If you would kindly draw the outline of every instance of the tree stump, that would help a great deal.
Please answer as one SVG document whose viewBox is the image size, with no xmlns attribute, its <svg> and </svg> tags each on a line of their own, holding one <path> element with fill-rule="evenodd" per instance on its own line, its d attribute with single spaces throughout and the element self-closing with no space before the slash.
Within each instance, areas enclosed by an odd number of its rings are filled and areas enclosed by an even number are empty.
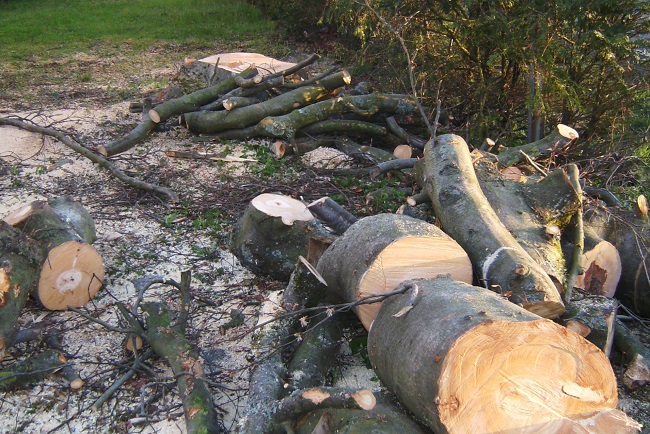
<svg viewBox="0 0 650 434">
<path fill-rule="evenodd" d="M 254 273 L 267 275 L 279 280 L 288 280 L 295 266 L 299 256 L 307 256 L 307 249 L 309 237 L 324 232 L 307 208 L 302 202 L 287 196 L 265 193 L 254 198 L 238 222 L 234 232 L 231 244 L 231 250 L 238 258 L 242 264 Z"/>
<path fill-rule="evenodd" d="M 415 278 L 432 278 L 441 275 L 450 275 L 455 279 L 469 283 L 473 282 L 471 264 L 465 251 L 452 239 L 438 228 L 425 222 L 404 215 L 380 214 L 364 218 L 355 223 L 325 251 L 318 263 L 317 269 L 327 283 L 332 295 L 347 302 L 354 302 L 367 296 L 385 294 L 395 289 L 402 281 Z M 355 311 L 365 328 L 369 329 L 380 308 L 379 303 L 356 306 Z"/>
<path fill-rule="evenodd" d="M 79 307 L 83 306 L 99 291 L 103 282 L 105 270 L 102 258 L 88 242 L 95 239 L 94 223 L 84 208 L 77 204 L 72 206 L 67 199 L 52 200 L 54 207 L 43 201 L 36 201 L 7 216 L 4 220 L 12 223 L 30 237 L 42 243 L 48 252 L 47 257 L 41 263 L 38 289 L 33 293 L 44 307 L 50 310 L 66 310 L 68 306 Z"/>
<path fill-rule="evenodd" d="M 582 432 L 597 433 L 621 433 L 636 432 L 640 426 L 617 409 L 617 385 L 610 363 L 604 354 L 584 338 L 551 321 L 543 319 L 489 291 L 447 278 L 408 281 L 421 294 L 415 304 L 409 293 L 394 296 L 385 301 L 369 332 L 368 349 L 372 365 L 385 386 L 397 395 L 401 403 L 436 433 Z M 399 315 L 406 304 L 413 306 L 405 315 Z"/>
</svg>

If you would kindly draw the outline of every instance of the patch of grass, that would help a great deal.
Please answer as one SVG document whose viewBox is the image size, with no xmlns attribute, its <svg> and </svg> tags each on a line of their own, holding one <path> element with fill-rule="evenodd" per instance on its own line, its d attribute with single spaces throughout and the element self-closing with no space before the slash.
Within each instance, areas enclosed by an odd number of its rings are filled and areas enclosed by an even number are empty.
<svg viewBox="0 0 650 434">
<path fill-rule="evenodd" d="M 273 29 L 273 24 L 262 17 L 256 8 L 241 0 L 72 0 L 68 1 L 52 0 L 11 0 L 0 3 L 0 57 L 7 59 L 23 59 L 31 55 L 58 54 L 87 49 L 97 42 L 106 43 L 119 43 L 125 41 L 140 47 L 146 47 L 157 41 L 212 43 L 218 40 L 245 40 L 265 34 Z"/>
</svg>

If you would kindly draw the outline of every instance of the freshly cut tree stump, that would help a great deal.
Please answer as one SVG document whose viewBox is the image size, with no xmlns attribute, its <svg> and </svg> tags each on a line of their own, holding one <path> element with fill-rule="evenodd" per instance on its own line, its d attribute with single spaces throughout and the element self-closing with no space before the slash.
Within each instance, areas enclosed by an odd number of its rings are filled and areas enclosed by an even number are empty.
<svg viewBox="0 0 650 434">
<path fill-rule="evenodd" d="M 16 222 L 16 227 L 32 238 L 42 243 L 49 252 L 41 264 L 38 289 L 33 293 L 44 307 L 50 310 L 66 310 L 68 306 L 79 307 L 83 306 L 99 291 L 103 282 L 105 270 L 102 258 L 88 242 L 95 240 L 94 223 L 83 207 L 63 203 L 67 200 L 54 200 L 55 207 L 50 206 L 46 201 L 35 201 L 4 219 Z M 57 212 L 56 207 L 63 207 L 65 211 Z"/>
<path fill-rule="evenodd" d="M 302 202 L 287 196 L 282 195 L 265 193 L 254 198 L 235 228 L 231 244 L 231 250 L 243 265 L 255 273 L 268 275 L 279 280 L 288 280 L 295 266 L 299 256 L 307 256 L 308 241 L 310 236 L 316 236 L 325 232 Z"/>
<path fill-rule="evenodd" d="M 470 261 L 464 250 L 451 238 L 435 226 L 407 216 L 392 214 L 379 214 L 364 218 L 355 223 L 325 251 L 318 263 L 317 269 L 327 283 L 332 295 L 338 299 L 347 302 L 353 302 L 370 295 L 381 295 L 392 291 L 404 280 L 416 278 L 432 278 L 441 275 L 449 275 L 453 278 L 471 284 L 473 275 Z M 380 303 L 358 305 L 355 310 L 365 328 L 369 329 L 380 308 Z"/>
<path fill-rule="evenodd" d="M 431 199 L 435 213 L 445 231 L 453 237 L 469 254 L 476 273 L 487 287 L 495 290 L 508 297 L 512 302 L 520 305 L 534 313 L 547 318 L 556 318 L 564 312 L 564 306 L 558 289 L 545 271 L 521 246 L 500 220 L 483 193 L 472 164 L 472 159 L 466 143 L 460 136 L 450 134 L 439 136 L 435 141 L 428 141 L 424 151 L 425 170 L 424 183 L 428 194 Z"/>
<path fill-rule="evenodd" d="M 493 292 L 447 278 L 404 282 L 420 294 L 414 303 L 412 294 L 406 293 L 394 296 L 385 301 L 369 332 L 368 349 L 371 362 L 380 379 L 416 417 L 437 433 L 636 433 L 640 426 L 617 409 L 617 385 L 609 360 L 600 350 L 580 336 L 553 322 L 542 318 L 511 303 Z M 399 315 L 407 305 L 413 307 L 405 314 Z"/>
</svg>

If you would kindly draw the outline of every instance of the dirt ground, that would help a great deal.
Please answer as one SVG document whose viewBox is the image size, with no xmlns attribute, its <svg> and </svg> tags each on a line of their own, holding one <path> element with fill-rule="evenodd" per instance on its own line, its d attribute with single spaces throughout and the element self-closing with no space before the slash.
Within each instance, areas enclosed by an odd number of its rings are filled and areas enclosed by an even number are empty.
<svg viewBox="0 0 650 434">
<path fill-rule="evenodd" d="M 171 187 L 182 199 L 177 206 L 125 185 L 57 141 L 3 126 L 0 130 L 0 217 L 34 200 L 71 194 L 89 210 L 96 224 L 98 239 L 94 246 L 103 257 L 107 271 L 104 289 L 85 307 L 90 316 L 118 326 L 117 302 L 130 303 L 136 294 L 133 280 L 144 276 L 159 275 L 179 280 L 181 271 L 191 269 L 193 301 L 189 334 L 202 350 L 206 372 L 227 431 L 232 431 L 245 406 L 251 357 L 250 336 L 244 331 L 256 324 L 259 308 L 272 291 L 284 289 L 282 283 L 250 275 L 228 251 L 228 238 L 234 222 L 254 196 L 268 192 L 279 192 L 310 201 L 339 191 L 326 176 L 298 164 L 273 161 L 265 149 L 266 141 L 211 144 L 195 143 L 187 132 L 180 129 L 154 134 L 149 140 L 114 160 L 124 172 L 148 182 Z M 131 364 L 129 356 L 122 348 L 122 336 L 72 312 L 48 312 L 31 303 L 20 318 L 20 326 L 62 330 L 63 345 L 85 382 L 81 391 L 71 391 L 62 378 L 55 375 L 25 391 L 0 394 L 0 433 L 91 432 L 184 432 L 184 420 L 170 369 L 161 360 L 152 360 L 147 371 L 135 375 L 96 412 L 89 407 Z M 135 55 L 127 48 L 102 47 L 101 54 L 78 53 L 46 61 L 37 58 L 0 67 L 0 117 L 17 115 L 61 130 L 94 148 L 124 133 L 137 123 L 140 115 L 129 113 L 128 104 L 163 89 L 178 72 L 185 57 L 201 57 L 221 52 L 222 47 L 153 46 L 147 54 Z M 231 151 L 231 154 L 257 159 L 259 163 L 222 163 L 168 158 L 165 150 Z M 620 388 L 620 408 L 649 428 L 650 406 L 644 389 L 630 392 Z M 345 385 L 380 387 L 364 369 L 356 367 L 343 376 Z M 32 342 L 12 347 L 3 364 L 39 351 L 42 343 Z M 178 296 L 174 288 L 158 284 L 146 293 L 147 300 L 175 300 Z M 230 320 L 233 308 L 245 313 L 244 325 L 224 331 L 219 328 Z"/>
</svg>

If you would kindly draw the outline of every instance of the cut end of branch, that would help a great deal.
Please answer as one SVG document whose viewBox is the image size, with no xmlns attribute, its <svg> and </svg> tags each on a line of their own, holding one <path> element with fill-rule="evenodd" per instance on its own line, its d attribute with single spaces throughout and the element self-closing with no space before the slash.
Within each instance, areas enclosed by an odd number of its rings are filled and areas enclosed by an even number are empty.
<svg viewBox="0 0 650 434">
<path fill-rule="evenodd" d="M 570 140 L 578 139 L 579 137 L 579 133 L 574 129 L 566 125 L 562 124 L 558 124 L 557 129 L 560 135 Z"/>
<path fill-rule="evenodd" d="M 280 217 L 285 225 L 290 226 L 296 221 L 310 221 L 314 219 L 313 215 L 302 202 L 287 196 L 265 193 L 256 197 L 251 201 L 251 205 L 259 211 L 272 217 Z"/>
<path fill-rule="evenodd" d="M 160 123 L 161 119 L 160 115 L 157 113 L 155 109 L 151 109 L 148 113 L 150 119 L 155 123 Z"/>
<path fill-rule="evenodd" d="M 366 410 L 372 410 L 376 405 L 376 399 L 374 395 L 370 390 L 365 389 L 351 395 L 360 408 Z"/>
</svg>

